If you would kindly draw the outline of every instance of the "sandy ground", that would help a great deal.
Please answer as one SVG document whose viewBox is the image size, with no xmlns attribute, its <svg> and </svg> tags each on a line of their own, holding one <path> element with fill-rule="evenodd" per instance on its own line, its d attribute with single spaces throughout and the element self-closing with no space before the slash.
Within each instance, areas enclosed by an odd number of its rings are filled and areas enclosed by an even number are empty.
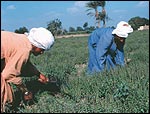
<svg viewBox="0 0 150 114">
<path fill-rule="evenodd" d="M 89 36 L 89 34 L 78 34 L 74 35 L 68 35 L 56 36 L 56 38 L 65 38 L 76 37 Z"/>
</svg>

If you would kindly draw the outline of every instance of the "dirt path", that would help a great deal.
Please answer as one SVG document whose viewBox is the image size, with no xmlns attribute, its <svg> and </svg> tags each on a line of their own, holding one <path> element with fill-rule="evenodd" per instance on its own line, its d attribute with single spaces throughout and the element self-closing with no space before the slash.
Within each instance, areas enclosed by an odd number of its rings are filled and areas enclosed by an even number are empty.
<svg viewBox="0 0 150 114">
<path fill-rule="evenodd" d="M 76 37 L 89 36 L 89 34 L 78 34 L 74 35 L 68 35 L 56 36 L 56 38 L 65 38 Z"/>
</svg>

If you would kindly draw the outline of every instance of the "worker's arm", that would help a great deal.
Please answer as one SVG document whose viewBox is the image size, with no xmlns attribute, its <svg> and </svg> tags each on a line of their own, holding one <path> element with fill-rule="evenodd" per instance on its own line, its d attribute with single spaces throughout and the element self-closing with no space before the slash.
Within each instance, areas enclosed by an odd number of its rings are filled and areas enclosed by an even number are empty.
<svg viewBox="0 0 150 114">
<path fill-rule="evenodd" d="M 42 82 L 40 83 L 45 83 L 49 82 L 49 79 L 36 68 L 30 61 L 28 61 L 27 66 L 27 68 L 31 71 L 28 71 L 32 73 L 32 75 L 34 75 L 38 76 L 38 81 Z"/>
</svg>

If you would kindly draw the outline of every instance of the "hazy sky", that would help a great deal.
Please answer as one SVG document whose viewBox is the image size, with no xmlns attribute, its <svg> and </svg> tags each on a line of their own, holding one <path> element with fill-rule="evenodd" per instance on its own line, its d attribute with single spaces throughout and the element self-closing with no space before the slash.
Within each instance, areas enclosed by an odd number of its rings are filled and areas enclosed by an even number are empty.
<svg viewBox="0 0 150 114">
<path fill-rule="evenodd" d="M 83 27 L 84 22 L 88 22 L 88 26 L 95 26 L 95 21 L 93 17 L 87 16 L 87 11 L 85 10 L 89 9 L 85 7 L 85 4 L 89 1 L 1 1 L 1 29 L 7 30 L 13 32 L 14 30 L 24 26 L 29 30 L 34 27 L 47 27 L 47 23 L 53 20 L 59 18 L 62 23 L 62 27 L 68 30 L 69 27 L 73 27 L 75 28 L 78 26 Z M 106 1 L 106 6 L 105 8 L 108 15 L 112 20 L 106 22 L 107 27 L 108 26 L 116 26 L 117 23 L 122 20 L 127 21 L 128 21 L 133 17 L 139 16 L 143 18 L 143 17 L 149 19 L 149 1 Z"/>
</svg>

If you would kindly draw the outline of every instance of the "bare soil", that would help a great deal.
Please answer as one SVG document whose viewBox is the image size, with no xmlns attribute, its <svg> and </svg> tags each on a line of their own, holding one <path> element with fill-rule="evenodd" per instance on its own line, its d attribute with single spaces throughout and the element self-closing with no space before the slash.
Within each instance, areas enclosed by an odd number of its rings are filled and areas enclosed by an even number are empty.
<svg viewBox="0 0 150 114">
<path fill-rule="evenodd" d="M 89 36 L 89 34 L 78 34 L 74 35 L 68 35 L 56 36 L 56 38 L 65 38 L 76 37 Z"/>
</svg>

